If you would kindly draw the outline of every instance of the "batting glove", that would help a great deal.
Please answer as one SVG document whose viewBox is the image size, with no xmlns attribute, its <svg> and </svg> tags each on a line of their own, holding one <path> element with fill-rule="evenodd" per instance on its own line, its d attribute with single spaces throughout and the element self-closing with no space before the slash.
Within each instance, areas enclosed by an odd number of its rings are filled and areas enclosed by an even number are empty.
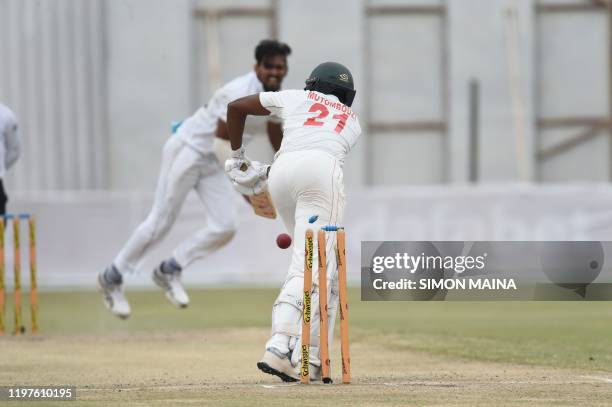
<svg viewBox="0 0 612 407">
<path fill-rule="evenodd" d="M 259 178 L 259 174 L 253 167 L 250 160 L 245 155 L 244 146 L 239 149 L 232 151 L 230 157 L 225 163 L 225 170 L 232 182 L 238 184 L 248 187 L 253 186 Z"/>
</svg>

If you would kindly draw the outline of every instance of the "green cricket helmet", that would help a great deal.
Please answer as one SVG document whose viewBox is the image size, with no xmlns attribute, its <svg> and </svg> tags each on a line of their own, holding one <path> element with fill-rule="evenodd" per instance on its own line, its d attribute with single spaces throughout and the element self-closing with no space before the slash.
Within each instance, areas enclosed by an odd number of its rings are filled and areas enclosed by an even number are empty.
<svg viewBox="0 0 612 407">
<path fill-rule="evenodd" d="M 341 102 L 349 107 L 352 105 L 356 92 L 354 88 L 353 78 L 351 72 L 344 66 L 335 62 L 324 62 L 316 67 L 312 72 L 306 82 L 305 90 L 317 91 L 326 94 L 332 94 L 338 97 Z"/>
</svg>

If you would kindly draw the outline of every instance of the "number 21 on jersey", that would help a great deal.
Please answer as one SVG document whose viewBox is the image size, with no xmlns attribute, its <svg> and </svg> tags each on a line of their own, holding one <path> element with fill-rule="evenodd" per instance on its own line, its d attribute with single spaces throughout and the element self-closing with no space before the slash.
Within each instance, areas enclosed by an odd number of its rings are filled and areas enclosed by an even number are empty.
<svg viewBox="0 0 612 407">
<path fill-rule="evenodd" d="M 309 118 L 302 124 L 305 126 L 323 126 L 325 123 L 324 119 L 330 114 L 329 109 L 324 105 L 320 103 L 315 103 L 309 108 L 309 113 L 318 113 L 317 115 Z M 337 124 L 334 130 L 339 135 L 344 128 L 349 117 L 349 113 L 343 113 L 341 114 L 336 114 L 332 116 L 332 119 L 337 121 Z"/>
</svg>

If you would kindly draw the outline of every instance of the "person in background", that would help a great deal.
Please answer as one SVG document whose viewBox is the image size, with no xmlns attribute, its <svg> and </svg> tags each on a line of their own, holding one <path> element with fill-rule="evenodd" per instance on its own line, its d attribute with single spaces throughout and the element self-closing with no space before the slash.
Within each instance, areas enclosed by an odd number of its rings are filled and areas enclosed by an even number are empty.
<svg viewBox="0 0 612 407">
<path fill-rule="evenodd" d="M 255 65 L 251 71 L 232 80 L 217 90 L 209 101 L 175 129 L 175 133 L 165 144 L 161 161 L 161 171 L 152 209 L 147 218 L 136 229 L 112 262 L 98 276 L 98 283 L 102 291 L 104 303 L 111 313 L 121 318 L 127 318 L 131 312 L 130 306 L 123 292 L 123 275 L 135 270 L 146 254 L 166 236 L 177 217 L 189 191 L 195 190 L 205 208 L 207 219 L 206 226 L 181 243 L 152 273 L 153 281 L 164 290 L 170 302 L 181 308 L 188 306 L 189 298 L 180 281 L 182 270 L 197 259 L 202 258 L 225 246 L 235 234 L 235 192 L 223 169 L 223 164 L 231 152 L 226 122 L 228 104 L 234 100 L 255 93 L 265 91 L 278 91 L 288 70 L 287 57 L 291 52 L 289 45 L 273 40 L 262 40 L 255 49 Z M 282 129 L 278 120 L 267 120 L 267 130 L 270 141 L 275 151 L 279 148 L 282 138 Z"/>
<path fill-rule="evenodd" d="M 6 207 L 8 200 L 8 196 L 5 189 L 4 181 L 7 171 L 15 164 L 19 157 L 20 149 L 20 143 L 17 120 L 14 113 L 6 106 L 0 103 L 0 134 L 1 138 L 0 143 L 0 215 L 6 214 Z"/>
</svg>

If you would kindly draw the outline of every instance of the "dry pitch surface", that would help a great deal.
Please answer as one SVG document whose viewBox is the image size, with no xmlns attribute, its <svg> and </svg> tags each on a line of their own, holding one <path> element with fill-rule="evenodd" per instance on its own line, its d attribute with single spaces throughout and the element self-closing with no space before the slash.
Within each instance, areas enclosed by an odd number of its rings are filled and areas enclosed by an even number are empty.
<svg viewBox="0 0 612 407">
<path fill-rule="evenodd" d="M 172 309 L 157 292 L 132 294 L 135 315 L 127 322 L 112 319 L 102 308 L 95 293 L 65 294 L 43 294 L 43 333 L 37 337 L 0 338 L 0 385 L 33 385 L 68 384 L 77 386 L 78 401 L 67 405 L 168 405 L 289 406 L 299 402 L 317 406 L 368 405 L 375 406 L 406 405 L 431 406 L 518 405 L 612 405 L 612 304 L 524 303 L 421 304 L 411 303 L 373 304 L 351 300 L 352 364 L 354 380 L 350 385 L 283 385 L 274 377 L 262 374 L 255 367 L 268 335 L 269 306 L 274 298 L 274 290 L 201 290 L 193 293 L 193 307 L 184 311 Z M 334 379 L 339 380 L 339 349 L 335 341 L 332 363 Z M 224 313 L 215 313 L 222 301 L 227 304 Z M 39 403 L 16 402 L 12 405 L 44 405 Z"/>
</svg>

